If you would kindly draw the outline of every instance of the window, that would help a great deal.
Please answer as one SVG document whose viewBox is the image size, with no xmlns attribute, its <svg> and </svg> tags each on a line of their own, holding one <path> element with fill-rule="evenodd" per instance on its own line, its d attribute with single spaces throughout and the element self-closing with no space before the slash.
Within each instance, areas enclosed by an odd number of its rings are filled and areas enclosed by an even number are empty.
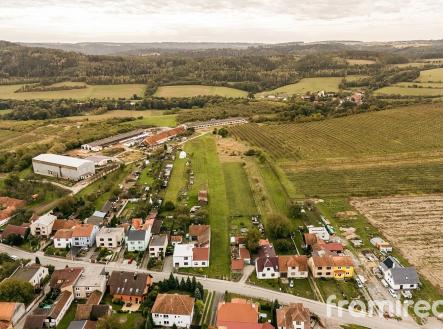
<svg viewBox="0 0 443 329">
<path fill-rule="evenodd" d="M 327 270 L 331 270 L 331 267 L 329 266 L 326 267 Z"/>
<path fill-rule="evenodd" d="M 274 277 L 275 275 L 275 273 L 273 273 L 272 272 L 271 277 Z"/>
<path fill-rule="evenodd" d="M 202 262 L 202 265 L 206 265 L 206 262 Z"/>
<path fill-rule="evenodd" d="M 322 272 L 317 272 L 317 276 L 321 276 L 322 274 Z"/>
<path fill-rule="evenodd" d="M 326 275 L 331 275 L 331 272 L 326 272 Z"/>
<path fill-rule="evenodd" d="M 261 273 L 263 274 L 260 276 L 265 277 L 265 273 Z"/>
</svg>

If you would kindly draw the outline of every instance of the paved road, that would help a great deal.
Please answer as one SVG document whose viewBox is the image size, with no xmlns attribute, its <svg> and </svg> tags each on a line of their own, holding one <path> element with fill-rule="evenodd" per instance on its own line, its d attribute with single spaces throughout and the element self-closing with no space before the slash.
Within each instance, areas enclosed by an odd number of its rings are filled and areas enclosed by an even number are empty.
<svg viewBox="0 0 443 329">
<path fill-rule="evenodd" d="M 273 300 L 277 299 L 282 304 L 301 302 L 313 312 L 319 316 L 324 318 L 328 316 L 326 304 L 296 296 L 243 283 L 238 283 L 221 280 L 206 278 L 197 278 L 203 285 L 206 289 L 221 293 L 228 291 L 233 292 L 250 297 L 259 298 L 267 300 Z M 340 309 L 336 307 L 331 307 L 331 311 L 329 315 L 340 324 L 348 324 L 352 323 L 371 328 L 378 329 L 404 329 L 421 328 L 411 320 L 407 321 L 388 320 L 383 318 L 364 316 L 356 317 L 346 310 Z M 34 259 L 37 255 L 43 265 L 52 265 L 56 268 L 63 268 L 66 266 L 81 266 L 85 267 L 98 266 L 104 266 L 99 264 L 93 264 L 88 262 L 64 260 L 56 258 L 44 256 L 42 252 L 31 253 L 2 244 L 0 244 L 0 252 L 5 252 L 26 259 Z M 155 281 L 160 281 L 168 277 L 170 273 L 164 272 L 156 272 L 144 270 L 137 270 L 141 272 L 151 273 Z M 107 271 L 122 270 L 128 269 L 120 265 L 114 264 L 105 266 Z M 435 329 L 439 328 L 443 328 L 442 324 L 433 323 L 432 326 L 426 327 Z M 342 313 L 341 317 L 336 316 L 340 310 Z M 184 276 L 178 275 L 179 278 Z"/>
</svg>

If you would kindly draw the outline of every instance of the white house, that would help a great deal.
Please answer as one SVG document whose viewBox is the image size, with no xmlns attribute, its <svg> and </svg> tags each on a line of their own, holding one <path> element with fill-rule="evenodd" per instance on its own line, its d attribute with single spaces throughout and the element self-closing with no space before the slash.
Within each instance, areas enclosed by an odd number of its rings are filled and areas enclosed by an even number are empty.
<svg viewBox="0 0 443 329">
<path fill-rule="evenodd" d="M 57 218 L 57 217 L 49 213 L 46 214 L 41 216 L 36 220 L 30 224 L 30 231 L 31 235 L 36 236 L 40 236 L 49 237 L 52 232 L 52 228 L 54 223 Z"/>
<path fill-rule="evenodd" d="M 166 235 L 153 235 L 149 244 L 149 256 L 152 257 L 156 257 L 156 258 L 165 256 L 166 250 L 168 243 L 168 236 Z"/>
<path fill-rule="evenodd" d="M 279 257 L 271 256 L 267 256 L 265 257 L 261 257 L 257 259 L 256 260 L 255 264 L 256 270 L 256 275 L 258 279 L 276 279 L 280 277 L 278 258 Z"/>
<path fill-rule="evenodd" d="M 97 247 L 114 248 L 121 246 L 123 241 L 124 241 L 125 235 L 125 231 L 123 227 L 111 228 L 106 227 L 102 227 L 96 236 L 96 243 Z"/>
<path fill-rule="evenodd" d="M 76 181 L 87 178 L 95 173 L 95 167 L 94 162 L 78 158 L 53 154 L 40 154 L 32 159 L 33 169 L 34 173 L 46 176 L 50 176 L 59 178 L 63 178 Z"/>
<path fill-rule="evenodd" d="M 63 317 L 71 305 L 74 299 L 73 294 L 69 291 L 62 291 L 57 299 L 53 305 L 48 315 L 45 320 L 46 326 L 51 327 L 56 327 L 60 322 Z"/>
<path fill-rule="evenodd" d="M 189 328 L 191 325 L 194 313 L 194 298 L 187 295 L 171 294 L 159 294 L 156 299 L 151 311 L 153 321 L 156 326 L 171 327 L 175 324 L 177 327 L 184 328 Z"/>
<path fill-rule="evenodd" d="M 308 261 L 306 255 L 293 255 L 289 256 L 283 255 L 285 256 L 278 256 L 278 260 L 280 276 L 283 277 L 298 279 L 299 278 L 308 278 Z"/>
<path fill-rule="evenodd" d="M 183 267 L 192 267 L 192 263 L 193 253 L 194 244 L 179 244 L 174 247 L 173 260 L 174 267 L 178 268 Z"/>
<path fill-rule="evenodd" d="M 94 244 L 96 240 L 96 236 L 99 230 L 98 226 L 90 224 L 79 224 L 81 225 L 77 225 L 72 228 L 72 246 L 79 247 L 92 247 Z"/>
<path fill-rule="evenodd" d="M 377 248 L 378 248 L 381 253 L 391 253 L 393 249 L 391 245 L 380 237 L 375 237 L 370 240 L 371 241 L 369 242 Z"/>
<path fill-rule="evenodd" d="M 107 278 L 103 267 L 86 267 L 84 271 L 74 286 L 74 294 L 75 299 L 85 299 L 89 297 L 93 291 L 100 291 L 105 295 L 106 289 Z"/>
<path fill-rule="evenodd" d="M 329 241 L 330 239 L 330 235 L 326 228 L 322 226 L 322 227 L 307 226 L 309 234 L 315 234 L 316 236 L 324 241 Z"/>
<path fill-rule="evenodd" d="M 15 271 L 11 277 L 11 278 L 19 280 L 26 281 L 30 283 L 35 287 L 40 287 L 43 281 L 49 274 L 48 268 L 42 266 L 38 264 L 32 264 L 32 265 L 19 268 L 16 272 Z"/>
<path fill-rule="evenodd" d="M 396 258 L 389 256 L 379 265 L 379 269 L 380 269 L 383 275 L 384 279 L 389 285 L 392 289 L 397 290 L 410 290 L 419 288 L 420 282 L 419 277 L 414 267 L 406 267 L 402 266 Z"/>
<path fill-rule="evenodd" d="M 142 230 L 129 230 L 125 238 L 126 243 L 128 251 L 145 251 L 148 247 L 149 242 L 150 238 L 150 234 L 148 231 Z"/>
<path fill-rule="evenodd" d="M 54 242 L 54 247 L 60 249 L 70 248 L 72 244 L 72 236 L 73 230 L 71 229 L 59 229 L 55 234 L 53 238 Z"/>
</svg>

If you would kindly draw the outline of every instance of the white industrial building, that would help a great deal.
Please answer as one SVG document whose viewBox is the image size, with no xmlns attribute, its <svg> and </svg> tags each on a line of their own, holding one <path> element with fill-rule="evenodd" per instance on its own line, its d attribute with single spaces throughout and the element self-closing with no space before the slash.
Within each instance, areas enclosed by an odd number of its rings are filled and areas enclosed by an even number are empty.
<svg viewBox="0 0 443 329">
<path fill-rule="evenodd" d="M 68 179 L 76 181 L 87 178 L 95 173 L 95 166 L 93 161 L 66 156 L 53 154 L 40 154 L 32 159 L 33 169 L 34 173 L 42 175 Z"/>
</svg>

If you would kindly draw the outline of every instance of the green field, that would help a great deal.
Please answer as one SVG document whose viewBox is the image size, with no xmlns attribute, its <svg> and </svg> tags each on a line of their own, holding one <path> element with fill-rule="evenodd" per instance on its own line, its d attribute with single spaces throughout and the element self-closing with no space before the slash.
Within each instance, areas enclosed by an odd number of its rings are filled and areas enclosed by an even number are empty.
<svg viewBox="0 0 443 329">
<path fill-rule="evenodd" d="M 162 86 L 158 88 L 154 95 L 154 96 L 158 97 L 171 98 L 203 96 L 217 96 L 237 98 L 241 98 L 246 97 L 248 93 L 245 91 L 227 87 L 212 86 L 200 85 L 178 85 L 176 86 Z"/>
<path fill-rule="evenodd" d="M 348 59 L 346 60 L 349 65 L 371 65 L 376 63 L 377 62 L 373 60 L 361 59 Z"/>
<path fill-rule="evenodd" d="M 427 88 L 424 86 L 430 86 L 429 84 L 411 83 L 406 83 L 409 85 L 405 85 L 405 83 L 399 83 L 391 86 L 385 87 L 379 89 L 374 92 L 375 95 L 391 95 L 414 96 L 422 96 L 426 97 L 437 96 L 443 96 L 443 88 Z M 416 87 L 411 87 L 414 85 L 421 86 L 420 88 Z"/>
<path fill-rule="evenodd" d="M 321 121 L 296 124 L 270 125 L 260 125 L 250 124 L 231 128 L 232 133 L 237 137 L 263 149 L 278 163 L 294 186 L 297 195 L 320 196 L 370 195 L 412 192 L 434 192 L 442 190 L 443 160 L 443 113 L 441 105 L 426 105 L 357 115 Z"/>
<path fill-rule="evenodd" d="M 185 178 L 186 171 L 185 173 L 187 159 L 180 159 L 177 155 L 174 164 L 174 165 L 165 195 L 164 200 L 167 201 L 171 201 L 175 204 L 178 198 L 180 190 L 185 187 L 186 177 Z"/>
<path fill-rule="evenodd" d="M 420 72 L 420 76 L 418 77 L 417 81 L 422 82 L 443 82 L 443 68 L 435 68 L 437 69 L 425 70 Z"/>
<path fill-rule="evenodd" d="M 194 184 L 189 192 L 190 204 L 196 204 L 198 191 L 202 189 L 207 189 L 209 196 L 208 212 L 209 214 L 209 222 L 211 226 L 211 242 L 210 265 L 207 273 L 213 277 L 229 276 L 230 253 L 229 250 L 229 236 L 228 232 L 229 222 L 229 211 L 224 174 L 222 165 L 219 160 L 215 142 L 215 138 L 211 135 L 204 135 L 185 144 L 184 148 L 191 160 L 195 179 Z"/>
<path fill-rule="evenodd" d="M 339 85 L 342 79 L 341 77 L 317 77 L 315 78 L 305 78 L 294 84 L 290 84 L 273 90 L 260 93 L 256 95 L 257 97 L 270 95 L 283 96 L 288 96 L 298 94 L 305 94 L 308 92 L 313 92 L 322 90 L 326 92 L 339 92 Z"/>
<path fill-rule="evenodd" d="M 367 75 L 349 75 L 345 77 L 345 80 L 350 81 L 357 81 L 368 78 L 370 77 Z"/>
<path fill-rule="evenodd" d="M 24 85 L 0 85 L 0 99 L 14 99 L 18 100 L 41 99 L 57 99 L 66 98 L 81 99 L 96 98 L 100 99 L 109 98 L 130 98 L 135 94 L 139 96 L 143 96 L 145 85 L 141 84 L 131 84 L 109 85 L 89 85 L 84 84 L 88 88 L 81 89 L 63 90 L 57 91 L 25 92 L 15 93 L 15 91 Z M 59 85 L 80 84 L 84 83 L 71 83 L 66 82 L 55 84 L 55 86 Z"/>
</svg>

